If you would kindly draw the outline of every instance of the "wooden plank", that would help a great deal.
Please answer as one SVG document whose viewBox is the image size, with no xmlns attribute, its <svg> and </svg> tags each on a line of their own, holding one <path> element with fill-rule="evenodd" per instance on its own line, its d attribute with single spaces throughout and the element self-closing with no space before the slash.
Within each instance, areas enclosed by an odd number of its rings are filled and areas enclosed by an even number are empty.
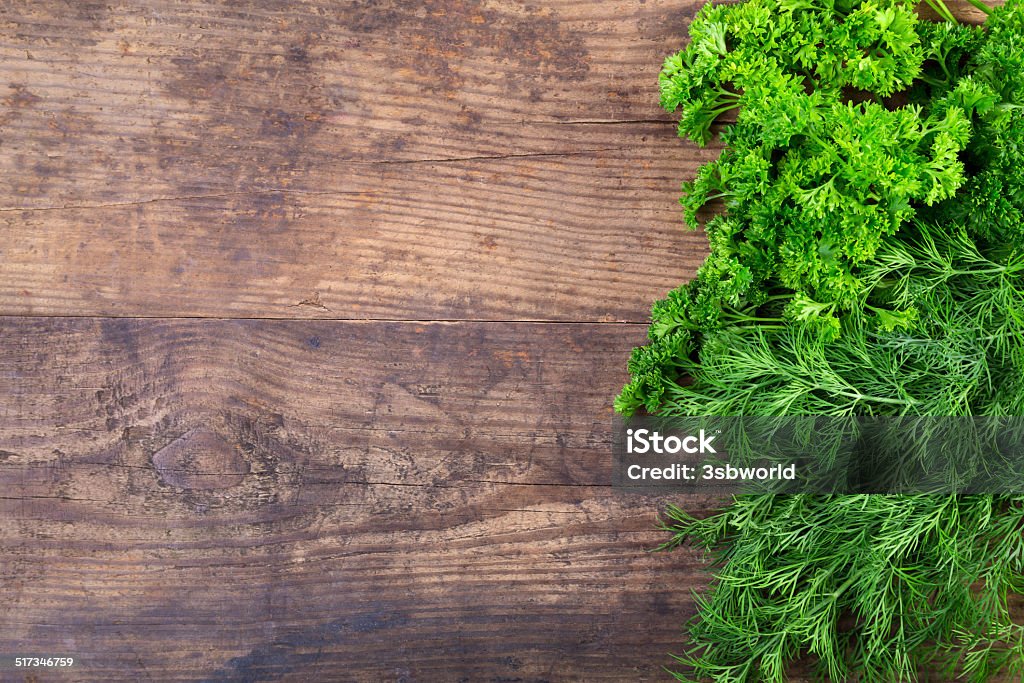
<svg viewBox="0 0 1024 683">
<path fill-rule="evenodd" d="M 653 530 L 660 500 L 616 494 L 609 489 L 610 399 L 624 377 L 623 358 L 644 333 L 642 326 L 605 324 L 389 323 L 0 318 L 0 561 L 0 654 L 31 650 L 78 657 L 73 680 L 659 680 L 691 605 L 687 588 L 708 579 L 691 553 L 649 554 L 663 536 Z"/>
<path fill-rule="evenodd" d="M 704 256 L 704 237 L 685 230 L 674 202 L 680 174 L 669 152 L 652 164 L 645 150 L 616 159 L 606 154 L 434 164 L 387 165 L 377 170 L 362 168 L 352 175 L 348 192 L 319 194 L 287 192 L 248 193 L 85 209 L 0 213 L 0 238 L 5 266 L 0 273 L 0 311 L 29 315 L 81 314 L 175 316 L 540 320 L 644 320 L 651 302 L 692 274 Z"/>
<path fill-rule="evenodd" d="M 643 320 L 651 301 L 692 274 L 704 252 L 702 236 L 684 231 L 675 202 L 680 181 L 713 152 L 679 144 L 669 117 L 657 108 L 656 76 L 664 55 L 680 46 L 693 1 L 555 2 L 540 8 L 476 0 L 329 4 L 264 1 L 243 3 L 18 3 L 0 6 L 0 241 L 0 314 L 531 320 Z"/>
</svg>

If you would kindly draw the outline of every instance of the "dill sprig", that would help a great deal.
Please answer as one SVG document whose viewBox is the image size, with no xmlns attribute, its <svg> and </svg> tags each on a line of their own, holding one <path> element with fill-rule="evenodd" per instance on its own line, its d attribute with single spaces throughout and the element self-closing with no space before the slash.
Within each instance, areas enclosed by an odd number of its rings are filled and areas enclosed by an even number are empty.
<svg viewBox="0 0 1024 683">
<path fill-rule="evenodd" d="M 1021 627 L 1011 620 L 1007 595 L 1021 590 L 1024 565 L 1024 497 L 915 495 L 773 496 L 738 496 L 728 508 L 701 520 L 670 506 L 663 523 L 672 536 L 667 548 L 691 541 L 710 552 L 715 562 L 715 584 L 709 595 L 695 595 L 700 615 L 689 630 L 690 651 L 676 658 L 688 671 L 675 674 L 679 681 L 784 681 L 789 663 L 809 655 L 820 674 L 830 680 L 915 681 L 920 671 L 945 672 L 948 681 L 958 672 L 967 680 L 984 681 L 998 673 L 1024 676 L 1024 640 Z"/>
</svg>

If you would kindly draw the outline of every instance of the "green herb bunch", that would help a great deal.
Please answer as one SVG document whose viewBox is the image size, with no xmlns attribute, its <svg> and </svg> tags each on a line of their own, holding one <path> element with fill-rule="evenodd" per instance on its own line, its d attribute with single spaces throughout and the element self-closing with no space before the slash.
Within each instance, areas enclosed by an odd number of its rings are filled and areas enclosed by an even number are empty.
<svg viewBox="0 0 1024 683">
<path fill-rule="evenodd" d="M 993 11 L 982 27 L 959 25 L 941 0 L 928 1 L 941 21 L 922 21 L 910 3 L 899 0 L 746 0 L 737 4 L 704 6 L 691 24 L 688 48 L 666 60 L 660 79 L 661 104 L 680 113 L 679 134 L 703 146 L 718 132 L 723 150 L 683 186 L 684 219 L 693 227 L 706 215 L 710 254 L 694 279 L 654 305 L 648 345 L 632 351 L 629 382 L 615 401 L 618 412 L 687 416 L 871 415 L 896 416 L 1024 415 L 1024 0 L 1011 0 Z M 910 681 L 929 673 L 984 682 L 997 674 L 1024 677 L 1024 628 L 1011 619 L 1011 595 L 1024 591 L 1024 495 L 738 496 L 730 506 L 701 520 L 670 507 L 665 522 L 671 548 L 690 541 L 710 552 L 717 566 L 713 587 L 701 597 L 676 677 L 686 681 L 783 681 L 795 660 L 811 663 L 829 680 Z"/>
</svg>

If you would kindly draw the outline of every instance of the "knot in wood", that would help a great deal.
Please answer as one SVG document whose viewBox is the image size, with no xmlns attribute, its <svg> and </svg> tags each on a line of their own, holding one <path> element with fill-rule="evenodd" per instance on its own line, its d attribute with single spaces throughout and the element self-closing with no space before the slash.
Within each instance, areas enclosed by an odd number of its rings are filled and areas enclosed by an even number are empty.
<svg viewBox="0 0 1024 683">
<path fill-rule="evenodd" d="M 196 428 L 187 432 L 153 454 L 152 462 L 163 483 L 182 489 L 218 489 L 227 488 L 240 484 L 250 471 L 250 465 L 239 448 L 214 431 L 203 428 Z"/>
</svg>

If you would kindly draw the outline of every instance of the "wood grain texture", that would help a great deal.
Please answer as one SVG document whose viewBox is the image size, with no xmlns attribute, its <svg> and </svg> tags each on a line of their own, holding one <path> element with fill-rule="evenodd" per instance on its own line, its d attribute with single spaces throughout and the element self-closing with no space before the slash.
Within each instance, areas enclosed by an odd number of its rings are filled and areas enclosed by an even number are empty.
<svg viewBox="0 0 1024 683">
<path fill-rule="evenodd" d="M 259 1 L 224 3 L 5 3 L 0 6 L 0 176 L 0 312 L 12 314 L 531 320 L 642 320 L 652 300 L 690 276 L 704 255 L 704 237 L 684 230 L 676 202 L 680 180 L 713 152 L 679 144 L 669 117 L 657 108 L 656 77 L 663 55 L 680 46 L 693 1 L 558 2 L 535 6 L 472 0 L 430 0 L 424 3 Z"/>
<path fill-rule="evenodd" d="M 647 551 L 664 538 L 653 530 L 659 500 L 610 491 L 609 398 L 623 379 L 622 359 L 645 332 L 640 325 L 347 323 L 332 321 L 221 321 L 5 318 L 0 324 L 0 544 L 2 548 L 0 654 L 32 649 L 73 654 L 82 664 L 60 680 L 519 681 L 660 680 L 692 603 L 684 586 L 704 583 L 702 567 L 689 552 L 653 556 Z"/>
</svg>

